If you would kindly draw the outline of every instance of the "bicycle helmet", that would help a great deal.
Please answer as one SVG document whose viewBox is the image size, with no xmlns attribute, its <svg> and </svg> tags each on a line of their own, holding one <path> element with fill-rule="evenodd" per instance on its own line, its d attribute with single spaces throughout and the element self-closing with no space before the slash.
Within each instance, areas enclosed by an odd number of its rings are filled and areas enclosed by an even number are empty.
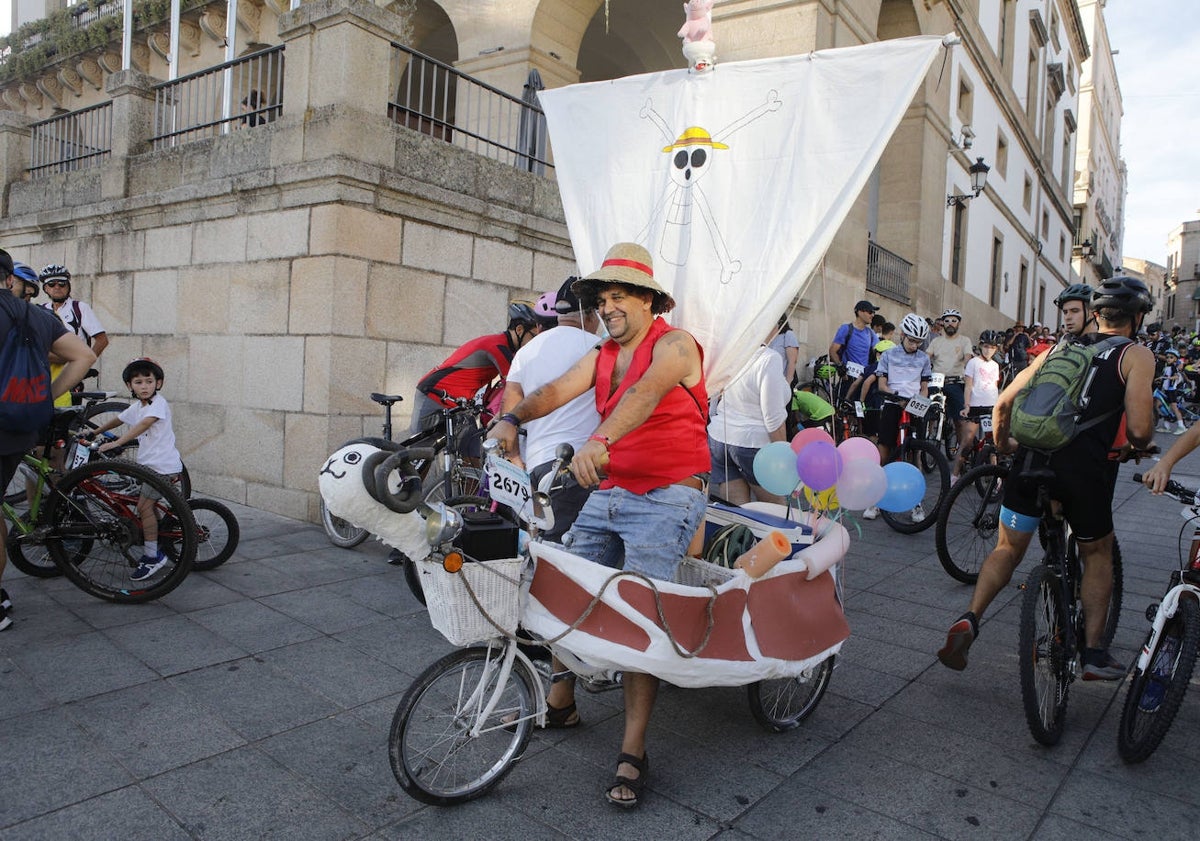
<svg viewBox="0 0 1200 841">
<path fill-rule="evenodd" d="M 556 318 L 557 312 L 555 307 L 557 299 L 557 292 L 548 292 L 541 295 L 534 304 L 533 310 L 536 316 L 540 318 Z"/>
<path fill-rule="evenodd" d="M 39 281 L 37 273 L 28 265 L 19 261 L 13 261 L 13 268 L 12 275 L 25 283 L 27 287 L 32 288 L 33 292 L 32 297 L 36 298 L 39 293 Z"/>
<path fill-rule="evenodd" d="M 142 357 L 131 360 L 125 367 L 122 373 L 122 380 L 128 385 L 134 376 L 141 374 L 151 374 L 158 382 L 160 388 L 165 378 L 163 370 L 152 358 Z"/>
<path fill-rule="evenodd" d="M 914 313 L 909 313 L 903 319 L 900 326 L 901 332 L 906 336 L 922 341 L 928 338 L 929 332 L 929 326 L 926 320 Z"/>
<path fill-rule="evenodd" d="M 952 308 L 947 308 L 942 313 L 940 317 L 942 319 L 949 317 L 958 318 L 961 322 L 962 315 L 959 310 Z"/>
<path fill-rule="evenodd" d="M 1084 283 L 1076 283 L 1070 285 L 1057 296 L 1054 301 L 1055 306 L 1061 310 L 1064 304 L 1069 301 L 1075 300 L 1083 302 L 1087 306 L 1091 306 L 1093 298 L 1094 292 L 1093 288 L 1089 285 Z"/>
<path fill-rule="evenodd" d="M 533 309 L 528 304 L 521 302 L 513 302 L 508 305 L 508 328 L 511 329 L 515 326 L 522 325 L 529 327 L 533 327 L 538 325 L 538 318 Z"/>
<path fill-rule="evenodd" d="M 994 330 L 985 330 L 980 334 L 979 344 L 986 345 L 998 346 L 1002 343 L 1000 334 Z"/>
<path fill-rule="evenodd" d="M 1130 314 L 1147 313 L 1153 308 L 1154 302 L 1153 297 L 1144 282 L 1135 278 L 1117 275 L 1104 281 L 1093 295 L 1092 304 L 1093 308 L 1111 307 Z"/>
<path fill-rule="evenodd" d="M 825 380 L 833 379 L 837 375 L 838 371 L 837 366 L 831 363 L 824 363 L 816 368 L 814 375 L 816 379 Z"/>
<path fill-rule="evenodd" d="M 68 288 L 70 288 L 71 274 L 64 265 L 51 264 L 44 267 L 40 272 L 38 276 L 39 281 L 43 284 L 48 280 L 57 279 L 67 280 Z"/>
</svg>

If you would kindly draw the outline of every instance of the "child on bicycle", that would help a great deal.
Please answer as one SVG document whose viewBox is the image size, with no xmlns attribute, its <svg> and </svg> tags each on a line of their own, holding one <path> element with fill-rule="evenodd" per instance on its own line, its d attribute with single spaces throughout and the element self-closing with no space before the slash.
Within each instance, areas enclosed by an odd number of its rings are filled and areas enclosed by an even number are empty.
<svg viewBox="0 0 1200 841">
<path fill-rule="evenodd" d="M 93 434 L 101 434 L 124 423 L 128 428 L 118 437 L 99 446 L 99 451 L 104 452 L 138 440 L 137 462 L 163 475 L 174 483 L 179 482 L 183 468 L 181 457 L 177 449 L 170 407 L 166 399 L 159 394 L 164 382 L 164 370 L 149 357 L 133 359 L 124 369 L 122 378 L 137 402 L 95 430 Z M 149 579 L 167 564 L 167 559 L 157 543 L 158 523 L 155 514 L 155 502 L 160 495 L 144 484 L 137 503 L 137 510 L 142 520 L 144 544 L 143 555 L 130 577 L 134 582 Z"/>
<path fill-rule="evenodd" d="M 1174 414 L 1175 422 L 1173 429 L 1167 420 L 1160 418 L 1156 431 L 1168 432 L 1179 435 L 1185 432 L 1187 428 L 1184 423 L 1182 414 L 1178 404 L 1184 377 L 1183 368 L 1179 361 L 1179 355 L 1177 350 L 1170 348 L 1165 352 L 1166 362 L 1162 371 L 1162 392 L 1164 401 Z"/>
<path fill-rule="evenodd" d="M 951 483 L 955 483 L 961 475 L 978 434 L 981 416 L 990 416 L 999 393 L 1000 368 L 994 357 L 999 347 L 1000 337 L 996 331 L 986 330 L 980 335 L 978 353 L 967 362 L 964 373 L 964 392 L 966 396 L 966 403 L 961 415 L 966 421 L 963 425 L 963 436 L 953 468 Z"/>
</svg>

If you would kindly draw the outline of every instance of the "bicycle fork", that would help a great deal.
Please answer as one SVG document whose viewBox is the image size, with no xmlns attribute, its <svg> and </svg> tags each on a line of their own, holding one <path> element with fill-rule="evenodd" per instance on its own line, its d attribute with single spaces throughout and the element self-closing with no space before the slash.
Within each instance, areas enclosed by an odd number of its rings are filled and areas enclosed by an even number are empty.
<svg viewBox="0 0 1200 841">
<path fill-rule="evenodd" d="M 518 718 L 485 728 L 484 723 L 489 721 L 510 679 L 515 660 L 519 658 L 535 678 L 536 699 L 535 724 L 544 727 L 546 711 L 546 701 L 539 673 L 525 654 L 521 652 L 515 641 L 510 640 L 505 644 L 502 657 L 495 661 L 491 655 L 496 647 L 488 646 L 489 655 L 479 681 L 458 711 L 459 716 L 470 716 L 472 722 L 468 735 L 472 738 L 478 738 L 481 734 L 504 727 L 512 727 L 524 719 Z M 486 690 L 492 674 L 496 674 L 495 687 L 490 693 Z"/>
<path fill-rule="evenodd" d="M 1146 611 L 1147 617 L 1152 623 L 1151 631 L 1141 650 L 1136 665 L 1138 671 L 1146 673 L 1151 664 L 1151 656 L 1167 623 L 1177 612 L 1180 600 L 1186 593 L 1200 601 L 1200 588 L 1184 582 L 1177 582 L 1164 596 L 1160 604 L 1151 604 Z M 1175 573 L 1173 578 L 1179 574 Z"/>
</svg>

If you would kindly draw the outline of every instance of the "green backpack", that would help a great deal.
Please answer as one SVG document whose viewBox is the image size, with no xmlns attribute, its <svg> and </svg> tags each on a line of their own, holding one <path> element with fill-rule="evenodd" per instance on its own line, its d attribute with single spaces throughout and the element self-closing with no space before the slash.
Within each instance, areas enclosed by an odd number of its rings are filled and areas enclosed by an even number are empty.
<svg viewBox="0 0 1200 841">
<path fill-rule="evenodd" d="M 1096 425 L 1122 410 L 1120 406 L 1082 423 L 1078 422 L 1090 401 L 1089 392 L 1099 361 L 1107 357 L 1108 352 L 1130 342 L 1126 337 L 1112 336 L 1091 344 L 1070 340 L 1048 351 L 1049 356 L 1028 384 L 1017 396 L 1011 415 L 1010 426 L 1012 436 L 1022 445 L 1039 451 L 1051 452 L 1062 448 L 1083 431 Z"/>
</svg>

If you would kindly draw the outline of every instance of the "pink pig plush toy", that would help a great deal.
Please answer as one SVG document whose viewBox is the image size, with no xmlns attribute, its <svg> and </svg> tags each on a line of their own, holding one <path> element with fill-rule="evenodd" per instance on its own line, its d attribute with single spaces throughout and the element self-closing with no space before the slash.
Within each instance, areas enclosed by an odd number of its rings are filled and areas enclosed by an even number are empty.
<svg viewBox="0 0 1200 841">
<path fill-rule="evenodd" d="M 705 41 L 713 42 L 711 13 L 713 5 L 713 0 L 688 0 L 684 4 L 686 19 L 684 24 L 676 35 L 686 43 Z"/>
</svg>

